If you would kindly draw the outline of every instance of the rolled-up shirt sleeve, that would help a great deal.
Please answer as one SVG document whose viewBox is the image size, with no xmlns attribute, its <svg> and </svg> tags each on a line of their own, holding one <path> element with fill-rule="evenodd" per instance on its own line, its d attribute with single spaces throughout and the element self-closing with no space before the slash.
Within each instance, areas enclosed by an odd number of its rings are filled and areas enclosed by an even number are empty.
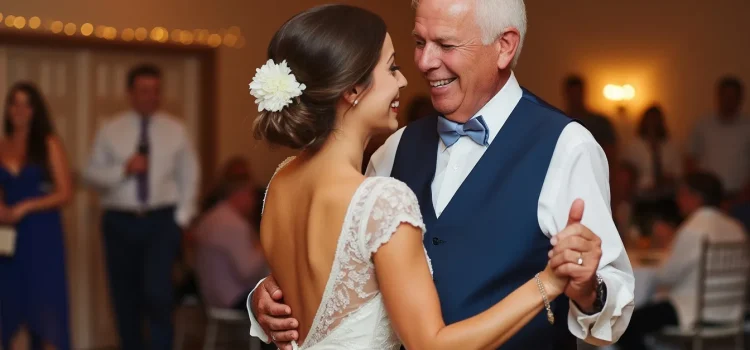
<svg viewBox="0 0 750 350">
<path fill-rule="evenodd" d="M 597 272 L 606 285 L 607 297 L 602 310 L 598 313 L 591 315 L 584 313 L 571 300 L 568 321 L 569 331 L 577 337 L 595 345 L 604 345 L 616 342 L 628 326 L 634 307 L 634 280 L 632 267 L 612 217 L 610 203 L 609 173 L 606 155 L 600 146 L 583 126 L 577 123 L 571 123 L 562 131 L 554 152 L 540 197 L 538 210 L 540 227 L 550 237 L 565 229 L 572 203 L 579 198 L 584 201 L 584 213 L 581 223 L 602 239 L 602 255 Z"/>
</svg>

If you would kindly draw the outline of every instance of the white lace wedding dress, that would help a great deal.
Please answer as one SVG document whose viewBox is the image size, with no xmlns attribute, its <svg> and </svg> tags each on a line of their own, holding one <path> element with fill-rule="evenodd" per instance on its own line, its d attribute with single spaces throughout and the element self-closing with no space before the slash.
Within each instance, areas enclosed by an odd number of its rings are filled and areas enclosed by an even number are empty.
<svg viewBox="0 0 750 350">
<path fill-rule="evenodd" d="M 359 186 L 350 202 L 340 234 L 334 260 L 326 287 L 308 335 L 301 346 L 293 342 L 294 349 L 324 350 L 378 350 L 399 349 L 401 344 L 391 325 L 377 282 L 372 256 L 379 248 L 388 241 L 401 223 L 407 223 L 419 228 L 424 236 L 425 228 L 416 196 L 404 183 L 392 178 L 384 177 L 369 177 Z M 289 158 L 280 165 L 280 169 L 293 158 Z M 428 259 L 431 273 L 432 268 Z"/>
</svg>

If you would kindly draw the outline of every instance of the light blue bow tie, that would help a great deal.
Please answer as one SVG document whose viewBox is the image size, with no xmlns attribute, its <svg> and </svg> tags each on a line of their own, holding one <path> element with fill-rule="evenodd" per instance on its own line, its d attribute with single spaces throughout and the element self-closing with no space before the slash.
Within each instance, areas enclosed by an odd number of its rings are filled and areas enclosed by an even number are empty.
<svg viewBox="0 0 750 350">
<path fill-rule="evenodd" d="M 437 127 L 439 135 L 446 147 L 450 147 L 458 141 L 461 136 L 468 136 L 479 145 L 488 146 L 489 130 L 482 116 L 478 116 L 463 124 L 457 123 L 440 116 L 438 119 L 438 125 Z"/>
</svg>

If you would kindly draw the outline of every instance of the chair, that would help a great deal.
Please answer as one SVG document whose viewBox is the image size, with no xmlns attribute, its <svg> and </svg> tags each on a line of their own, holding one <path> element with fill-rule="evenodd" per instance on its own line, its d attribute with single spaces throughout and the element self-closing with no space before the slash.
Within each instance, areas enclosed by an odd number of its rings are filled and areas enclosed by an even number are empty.
<svg viewBox="0 0 750 350">
<path fill-rule="evenodd" d="M 748 246 L 744 243 L 713 243 L 705 239 L 702 243 L 698 288 L 697 315 L 698 319 L 690 330 L 683 330 L 678 327 L 668 327 L 661 332 L 658 338 L 669 340 L 673 339 L 682 342 L 691 342 L 693 349 L 702 350 L 705 340 L 729 339 L 734 338 L 735 349 L 744 349 L 744 312 L 740 312 L 736 320 L 720 324 L 713 324 L 708 320 L 704 319 L 706 310 L 715 307 L 732 307 L 743 310 L 745 309 L 748 286 L 748 273 L 750 269 L 750 261 L 748 257 Z"/>
<path fill-rule="evenodd" d="M 181 299 L 175 312 L 175 333 L 174 350 L 183 350 L 185 345 L 185 340 L 187 336 L 187 327 L 190 323 L 186 319 L 187 313 L 197 311 L 203 313 L 200 301 L 197 295 L 186 295 Z"/>
<path fill-rule="evenodd" d="M 219 333 L 222 329 L 244 327 L 242 333 L 247 337 L 241 341 L 248 341 L 250 350 L 260 350 L 260 340 L 249 336 L 250 321 L 246 311 L 223 308 L 216 306 L 221 304 L 215 287 L 210 286 L 216 286 L 215 271 L 228 274 L 237 273 L 233 270 L 234 264 L 231 260 L 231 254 L 220 247 L 207 244 L 202 244 L 196 250 L 196 263 L 197 283 L 203 297 L 205 312 L 207 320 L 203 350 L 213 350 L 217 348 L 219 339 Z M 241 332 L 229 333 L 235 335 Z"/>
<path fill-rule="evenodd" d="M 247 326 L 249 330 L 249 319 L 247 313 L 238 310 L 215 308 L 208 308 L 206 313 L 207 315 L 207 324 L 203 350 L 212 350 L 216 349 L 219 331 L 222 326 Z M 260 350 L 261 348 L 260 340 L 253 337 L 249 337 L 249 350 Z"/>
</svg>

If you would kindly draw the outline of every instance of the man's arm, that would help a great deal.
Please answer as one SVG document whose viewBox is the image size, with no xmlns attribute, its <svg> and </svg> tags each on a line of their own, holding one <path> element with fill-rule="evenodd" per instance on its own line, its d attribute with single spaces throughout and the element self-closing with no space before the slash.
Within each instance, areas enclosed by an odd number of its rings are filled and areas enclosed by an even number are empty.
<svg viewBox="0 0 750 350">
<path fill-rule="evenodd" d="M 111 153 L 109 146 L 107 131 L 106 127 L 101 127 L 97 132 L 89 161 L 84 171 L 83 175 L 84 179 L 100 189 L 110 189 L 123 181 L 126 177 L 126 173 L 124 164 L 120 164 L 115 161 L 114 157 Z"/>
<path fill-rule="evenodd" d="M 596 234 L 601 245 L 601 256 L 599 262 L 592 267 L 590 260 L 597 257 L 583 254 L 584 265 L 592 268 L 591 278 L 581 282 L 581 287 L 588 290 L 579 290 L 576 296 L 588 296 L 571 300 L 568 324 L 572 334 L 594 345 L 607 344 L 617 341 L 628 325 L 633 309 L 634 282 L 632 268 L 613 220 L 610 207 L 609 177 L 607 159 L 602 149 L 587 130 L 579 124 L 571 123 L 562 131 L 552 158 L 539 201 L 539 214 L 540 226 L 546 234 L 551 237 L 563 230 L 568 223 L 571 206 L 576 199 L 582 199 L 586 206 L 580 223 Z M 606 299 L 600 310 L 594 310 L 592 303 L 595 299 L 596 275 L 601 277 L 606 288 Z M 580 269 L 583 273 L 584 266 L 576 266 L 572 269 Z"/>
<path fill-rule="evenodd" d="M 687 270 L 697 267 L 699 263 L 702 245 L 700 231 L 697 231 L 687 226 L 678 231 L 675 236 L 675 240 L 668 258 L 659 268 L 656 278 L 656 285 L 659 287 L 669 287 L 675 284 L 686 275 Z"/>
<path fill-rule="evenodd" d="M 197 211 L 196 209 L 200 177 L 200 171 L 199 162 L 195 150 L 186 130 L 182 127 L 182 145 L 176 156 L 176 180 L 178 191 L 178 198 L 177 209 L 175 215 L 175 221 L 183 228 L 187 227 Z"/>
</svg>

